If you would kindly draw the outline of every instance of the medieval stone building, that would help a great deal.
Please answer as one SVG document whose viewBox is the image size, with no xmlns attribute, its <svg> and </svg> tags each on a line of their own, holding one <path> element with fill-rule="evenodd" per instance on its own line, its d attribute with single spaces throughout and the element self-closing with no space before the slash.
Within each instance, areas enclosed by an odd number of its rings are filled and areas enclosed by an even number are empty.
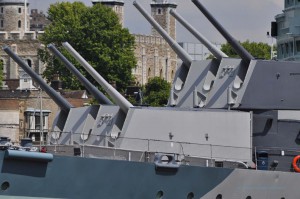
<svg viewBox="0 0 300 199">
<path fill-rule="evenodd" d="M 177 55 L 159 34 L 153 27 L 150 35 L 145 35 L 135 34 L 135 40 L 136 44 L 135 53 L 137 60 L 137 65 L 132 72 L 136 80 L 136 85 L 143 85 L 147 83 L 149 78 L 153 77 L 158 76 L 170 82 L 173 80 L 175 73 L 177 65 Z M 151 15 L 172 38 L 176 40 L 176 22 L 173 16 L 169 14 L 170 9 L 174 9 L 178 6 L 165 0 L 153 0 L 151 4 Z M 124 18 L 124 1 L 118 0 L 92 0 L 93 4 L 100 3 L 107 6 L 112 8 L 116 12 L 119 17 L 121 23 L 123 26 Z"/>
</svg>

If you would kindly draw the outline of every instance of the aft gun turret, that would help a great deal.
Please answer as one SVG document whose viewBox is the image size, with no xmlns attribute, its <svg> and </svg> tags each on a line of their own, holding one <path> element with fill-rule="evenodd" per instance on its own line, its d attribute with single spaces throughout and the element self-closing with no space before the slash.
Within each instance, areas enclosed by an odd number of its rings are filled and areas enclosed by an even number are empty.
<svg viewBox="0 0 300 199">
<path fill-rule="evenodd" d="M 54 45 L 50 44 L 51 45 L 48 45 L 49 50 L 64 63 L 64 64 L 78 79 L 86 88 L 95 98 L 100 104 L 105 104 L 112 105 L 113 103 L 101 92 L 90 82 L 78 71 L 72 63 L 68 61 L 65 56 L 64 56 L 56 49 Z"/>
<path fill-rule="evenodd" d="M 130 107 L 133 107 L 133 105 L 125 98 L 114 88 L 89 64 L 70 44 L 66 42 L 64 42 L 63 45 L 70 54 L 80 63 L 95 80 L 104 88 L 106 92 L 110 95 L 117 105 L 119 105 L 122 110 L 126 115 Z"/>
<path fill-rule="evenodd" d="M 192 58 L 176 41 L 171 38 L 168 34 L 152 17 L 135 1 L 134 0 L 133 4 L 148 21 L 156 30 L 166 41 L 179 57 L 183 62 L 185 66 L 189 68 L 192 62 Z"/>
<path fill-rule="evenodd" d="M 212 53 L 216 58 L 220 60 L 224 57 L 228 57 L 225 53 L 220 50 L 214 45 L 191 25 L 181 16 L 174 10 L 172 8 L 169 13 L 179 22 L 188 30 Z"/>
</svg>

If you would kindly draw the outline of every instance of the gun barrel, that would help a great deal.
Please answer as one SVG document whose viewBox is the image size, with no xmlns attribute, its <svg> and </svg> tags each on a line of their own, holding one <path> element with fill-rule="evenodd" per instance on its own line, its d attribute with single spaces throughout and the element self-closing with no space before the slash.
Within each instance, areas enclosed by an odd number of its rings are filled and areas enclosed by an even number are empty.
<svg viewBox="0 0 300 199">
<path fill-rule="evenodd" d="M 68 59 L 57 50 L 53 44 L 49 44 L 48 47 L 51 52 L 62 61 L 67 68 L 73 73 L 86 88 L 96 99 L 100 104 L 107 104 L 112 105 L 113 103 L 101 92 L 90 82 L 80 73 L 72 63 L 68 61 Z"/>
<path fill-rule="evenodd" d="M 179 22 L 197 38 L 202 44 L 206 46 L 206 47 L 216 58 L 220 60 L 224 57 L 228 57 L 225 53 L 220 50 L 214 45 L 206 38 L 199 32 L 181 16 L 174 10 L 172 8 L 169 13 Z"/>
<path fill-rule="evenodd" d="M 63 111 L 68 112 L 73 106 L 66 100 L 60 95 L 52 88 L 38 75 L 19 57 L 8 47 L 6 45 L 3 49 L 19 66 L 23 68 L 24 71 L 34 79 L 40 86 L 54 101 Z"/>
<path fill-rule="evenodd" d="M 67 42 L 64 42 L 63 45 L 68 52 L 82 65 L 97 82 L 101 85 L 112 98 L 120 107 L 122 111 L 123 111 L 126 115 L 130 107 L 133 107 L 133 105 L 126 99 L 114 88 L 98 73 L 97 72 L 72 46 Z"/>
<path fill-rule="evenodd" d="M 159 33 L 166 41 L 170 46 L 176 53 L 187 67 L 191 67 L 190 66 L 192 62 L 192 57 L 184 50 L 182 48 L 176 41 L 172 39 L 164 29 L 148 14 L 135 0 L 133 3 L 133 4 L 148 21 Z"/>
<path fill-rule="evenodd" d="M 206 17 L 215 27 L 223 36 L 227 41 L 233 48 L 236 52 L 242 59 L 244 61 L 249 64 L 251 60 L 255 58 L 244 48 L 244 47 L 240 45 L 238 41 L 233 38 L 226 30 L 211 14 L 199 1 L 200 0 L 191 0 Z"/>
</svg>

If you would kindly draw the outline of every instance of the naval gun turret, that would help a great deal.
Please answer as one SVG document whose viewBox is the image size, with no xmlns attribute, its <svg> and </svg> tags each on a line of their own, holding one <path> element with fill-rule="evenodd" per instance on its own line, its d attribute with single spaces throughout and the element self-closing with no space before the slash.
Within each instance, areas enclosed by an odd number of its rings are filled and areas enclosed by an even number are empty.
<svg viewBox="0 0 300 199">
<path fill-rule="evenodd" d="M 98 114 L 100 106 L 98 105 L 91 105 L 89 106 L 80 107 L 71 110 L 68 118 L 63 129 L 63 132 L 70 132 L 64 134 L 59 138 L 59 142 L 64 144 L 73 142 L 78 143 L 83 142 L 84 137 L 92 131 L 92 127 L 94 124 Z M 56 49 L 54 45 L 50 44 L 48 47 L 50 51 L 64 63 L 64 64 L 78 79 L 95 98 L 99 104 L 112 105 L 114 104 L 101 92 L 89 81 L 80 73 L 72 63 L 68 60 Z M 58 138 L 52 135 L 52 142 L 56 142 Z"/>
<path fill-rule="evenodd" d="M 64 131 L 65 133 L 60 136 L 58 140 L 59 144 L 67 144 L 69 143 L 74 144 L 78 144 L 82 143 L 94 145 L 106 145 L 109 137 L 113 139 L 118 135 L 121 130 L 127 113 L 130 107 L 134 106 L 128 101 L 99 74 L 95 70 L 89 63 L 80 56 L 79 53 L 74 50 L 71 45 L 66 42 L 62 44 L 70 53 L 73 57 L 77 59 L 82 65 L 90 74 L 105 90 L 116 103 L 118 105 L 105 104 L 101 104 L 101 106 L 95 106 L 83 107 L 79 110 L 72 110 L 72 117 L 70 117 L 65 126 Z M 82 111 L 81 113 L 78 111 Z"/>
</svg>

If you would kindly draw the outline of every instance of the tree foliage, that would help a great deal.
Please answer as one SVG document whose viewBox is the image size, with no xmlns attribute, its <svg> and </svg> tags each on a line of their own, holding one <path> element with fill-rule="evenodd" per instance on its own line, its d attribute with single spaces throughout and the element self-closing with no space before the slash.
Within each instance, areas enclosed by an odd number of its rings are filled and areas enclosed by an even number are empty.
<svg viewBox="0 0 300 199">
<path fill-rule="evenodd" d="M 167 104 L 170 92 L 171 85 L 166 80 L 162 79 L 159 77 L 156 77 L 149 79 L 148 83 L 145 86 L 144 93 L 144 101 L 145 103 L 150 105 L 151 106 L 163 106 Z"/>
<path fill-rule="evenodd" d="M 271 46 L 270 46 L 266 43 L 259 42 L 259 43 L 254 42 L 250 42 L 249 40 L 246 41 L 241 43 L 241 44 L 253 57 L 257 58 L 266 59 L 270 59 L 271 57 Z M 230 57 L 239 57 L 231 46 L 227 43 L 226 44 L 222 44 L 221 49 L 222 51 Z"/>
<path fill-rule="evenodd" d="M 115 82 L 119 91 L 123 91 L 132 80 L 132 68 L 136 66 L 136 61 L 134 53 L 134 37 L 129 33 L 128 29 L 122 27 L 116 14 L 109 8 L 99 3 L 91 7 L 86 6 L 80 2 L 68 3 L 70 2 L 62 2 L 51 5 L 48 11 L 48 17 L 51 23 L 45 30 L 45 33 L 41 36 L 40 41 L 46 46 L 52 42 L 81 72 L 84 75 L 96 85 L 96 83 L 78 63 L 61 47 L 63 42 L 69 42 L 95 69 L 100 74 L 109 82 Z M 83 87 L 77 80 L 66 68 L 62 63 L 49 53 L 45 47 L 40 49 L 38 54 L 42 61 L 48 65 L 43 75 L 48 81 L 52 81 L 54 74 L 59 74 L 61 80 L 62 80 L 66 89 L 78 89 Z"/>
</svg>

